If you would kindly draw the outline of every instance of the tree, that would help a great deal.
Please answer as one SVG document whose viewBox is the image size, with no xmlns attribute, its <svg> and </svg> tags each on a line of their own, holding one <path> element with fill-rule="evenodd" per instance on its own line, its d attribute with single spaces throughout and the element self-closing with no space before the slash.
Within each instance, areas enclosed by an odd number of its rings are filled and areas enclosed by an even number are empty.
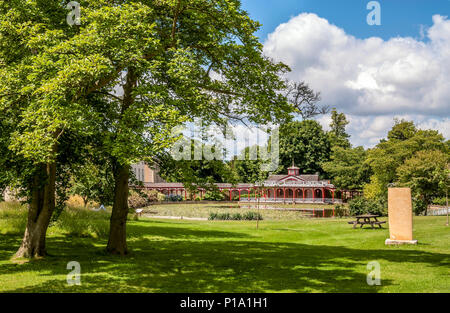
<svg viewBox="0 0 450 313">
<path fill-rule="evenodd" d="M 112 172 L 108 163 L 96 164 L 90 160 L 89 160 L 83 164 L 80 164 L 74 167 L 71 184 L 72 185 L 71 192 L 72 194 L 81 196 L 85 207 L 91 201 L 95 201 L 106 205 L 108 204 L 112 204 L 113 196 L 113 191 L 114 181 L 112 176 Z"/>
<path fill-rule="evenodd" d="M 297 109 L 303 120 L 309 119 L 318 115 L 325 114 L 329 112 L 329 108 L 326 106 L 321 106 L 317 104 L 321 99 L 320 92 L 315 92 L 304 82 L 297 82 L 287 81 L 286 83 L 287 87 L 285 91 L 288 101 Z"/>
<path fill-rule="evenodd" d="M 140 1 L 117 3 L 100 1 L 80 1 L 83 11 L 81 23 L 75 35 L 60 41 L 51 47 L 51 57 L 58 59 L 53 63 L 57 68 L 47 80 L 46 99 L 53 95 L 64 96 L 71 103 L 81 104 L 95 115 L 94 121 L 101 116 L 102 147 L 111 160 L 115 181 L 114 199 L 107 250 L 115 254 L 126 254 L 128 250 L 126 243 L 126 230 L 128 186 L 130 164 L 143 159 L 149 160 L 176 140 L 171 135 L 171 130 L 174 126 L 199 116 L 209 123 L 224 125 L 227 119 L 257 123 L 273 122 L 286 120 L 295 109 L 280 92 L 286 88 L 279 76 L 288 70 L 287 66 L 274 63 L 262 55 L 262 46 L 253 34 L 260 25 L 253 21 L 241 10 L 239 1 L 233 0 L 209 1 L 205 0 L 183 1 Z M 92 106 L 93 102 L 107 102 L 106 107 Z"/>
<path fill-rule="evenodd" d="M 365 162 L 366 156 L 367 154 L 363 147 L 349 148 L 345 148 L 338 146 L 332 147 L 331 160 L 323 163 L 323 168 L 329 178 L 331 178 L 333 183 L 337 188 L 344 189 L 362 189 L 364 184 L 369 181 L 371 172 L 369 166 Z"/>
<path fill-rule="evenodd" d="M 394 141 L 395 140 L 403 141 L 409 139 L 414 136 L 417 132 L 417 128 L 416 127 L 412 121 L 407 121 L 403 119 L 399 120 L 398 119 L 394 119 L 394 125 L 390 131 L 389 131 L 387 136 L 388 140 Z"/>
<path fill-rule="evenodd" d="M 322 164 L 330 159 L 330 144 L 329 139 L 319 123 L 313 120 L 304 120 L 303 122 L 295 121 L 281 125 L 279 131 L 279 143 L 280 165 L 277 171 L 279 173 L 286 173 L 288 168 L 292 165 L 293 160 L 296 166 L 300 168 L 300 172 L 305 173 L 323 173 Z"/>
<path fill-rule="evenodd" d="M 24 237 L 16 256 L 21 257 L 43 256 L 46 252 L 45 243 L 46 230 L 57 205 L 56 201 L 64 198 L 64 184 L 56 184 L 56 181 L 66 175 L 67 171 L 64 162 L 72 159 L 60 156 L 61 165 L 57 167 L 58 151 L 57 140 L 63 141 L 70 129 L 67 122 L 76 112 L 61 99 L 50 96 L 44 99 L 46 79 L 52 74 L 51 57 L 41 53 L 67 34 L 73 34 L 74 30 L 64 23 L 66 12 L 61 3 L 37 1 L 0 1 L 0 104 L 2 131 L 2 147 L 0 161 L 6 170 L 7 183 L 20 189 L 22 196 L 26 196 L 29 204 L 28 219 Z"/>
<path fill-rule="evenodd" d="M 25 37 L 18 47 L 25 46 L 30 58 L 15 71 L 10 65 L 10 81 L 20 77 L 18 85 L 23 94 L 6 97 L 9 103 L 27 100 L 27 104 L 19 115 L 22 122 L 12 136 L 11 150 L 37 164 L 39 176 L 34 181 L 32 212 L 41 212 L 44 229 L 54 209 L 55 175 L 62 134 L 70 132 L 84 136 L 90 133 L 102 139 L 97 145 L 110 161 L 114 177 L 114 197 L 107 251 L 114 254 L 127 254 L 126 231 L 128 186 L 131 164 L 144 159 L 149 161 L 177 140 L 171 133 L 172 127 L 201 116 L 207 123 L 224 125 L 229 119 L 251 123 L 283 122 L 291 118 L 290 113 L 299 111 L 282 94 L 286 87 L 280 77 L 289 70 L 287 66 L 264 57 L 261 45 L 253 34 L 260 25 L 250 19 L 237 0 L 202 0 L 114 1 L 92 0 L 80 2 L 82 9 L 81 25 L 71 28 L 64 24 L 66 12 L 60 2 L 53 5 L 57 15 L 52 13 L 56 23 L 39 23 L 40 16 L 36 17 L 37 23 Z M 31 11 L 22 14 L 23 24 L 17 29 L 26 29 L 30 22 Z M 45 238 L 45 231 L 40 231 L 38 238 Z M 41 203 L 45 203 L 45 209 L 37 208 Z M 33 6 L 41 1 L 29 1 Z M 45 197 L 39 202 L 41 194 Z"/>
<path fill-rule="evenodd" d="M 389 139 L 381 141 L 375 148 L 369 149 L 366 162 L 371 168 L 375 177 L 370 178 L 377 184 L 372 187 L 378 186 L 383 189 L 376 192 L 378 194 L 386 194 L 388 184 L 398 182 L 398 177 L 397 168 L 403 164 L 408 159 L 414 156 L 418 151 L 425 150 L 436 150 L 449 154 L 449 145 L 438 131 L 432 130 L 418 130 L 412 127 L 413 122 L 397 121 L 393 128 L 389 133 Z"/>
<path fill-rule="evenodd" d="M 418 198 L 425 203 L 425 215 L 427 206 L 430 204 L 433 197 L 443 196 L 450 183 L 448 177 L 449 174 L 448 165 L 450 161 L 450 155 L 437 150 L 430 150 L 428 151 L 419 151 L 412 157 L 406 160 L 397 170 L 398 182 L 403 186 L 410 187 L 415 197 Z"/>
<path fill-rule="evenodd" d="M 265 180 L 268 176 L 268 172 L 261 170 L 264 163 L 262 159 L 252 160 L 250 158 L 250 149 L 255 149 L 256 155 L 260 155 L 259 152 L 260 147 L 258 146 L 253 147 L 246 147 L 241 153 L 241 158 L 239 159 L 236 157 L 233 159 L 232 164 L 239 178 L 239 182 L 248 183 L 252 183 L 259 182 Z"/>
<path fill-rule="evenodd" d="M 330 137 L 330 142 L 333 147 L 336 146 L 344 148 L 350 148 L 351 146 L 349 139 L 350 135 L 348 135 L 345 129 L 349 122 L 348 122 L 344 113 L 338 113 L 336 109 L 334 108 L 331 113 L 331 119 L 329 135 Z"/>
<path fill-rule="evenodd" d="M 175 160 L 170 153 L 166 152 L 159 154 L 155 161 L 158 165 L 160 170 L 159 173 L 167 182 L 182 182 L 187 190 L 191 193 L 197 192 L 199 188 L 211 191 L 217 191 L 216 183 L 237 183 L 237 178 L 235 173 L 229 163 L 221 159 L 207 160 L 202 154 L 199 159 L 195 157 L 195 149 L 202 151 L 203 147 L 214 151 L 215 147 L 211 145 L 202 143 L 198 141 L 189 139 L 183 139 L 186 143 L 191 145 L 190 156 L 190 160 Z"/>
</svg>

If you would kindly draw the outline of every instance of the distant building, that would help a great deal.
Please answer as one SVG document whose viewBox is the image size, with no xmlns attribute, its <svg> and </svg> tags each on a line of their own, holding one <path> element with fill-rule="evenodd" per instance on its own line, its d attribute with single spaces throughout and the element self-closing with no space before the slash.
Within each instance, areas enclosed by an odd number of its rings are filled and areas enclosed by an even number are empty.
<svg viewBox="0 0 450 313">
<path fill-rule="evenodd" d="M 166 182 L 159 176 L 159 168 L 156 164 L 154 169 L 149 167 L 145 162 L 141 161 L 141 162 L 131 165 L 131 169 L 135 176 L 137 180 L 144 183 L 144 184 L 149 183 L 162 183 Z"/>
<path fill-rule="evenodd" d="M 359 195 L 359 191 L 337 191 L 334 185 L 328 180 L 321 180 L 318 174 L 300 174 L 299 169 L 294 164 L 288 169 L 288 173 L 283 175 L 271 175 L 265 182 L 252 184 L 248 183 L 239 183 L 235 185 L 228 183 L 215 183 L 219 190 L 228 193 L 230 201 L 235 196 L 239 195 L 239 201 L 253 202 L 257 200 L 256 194 L 260 195 L 259 200 L 263 202 L 304 203 L 341 203 L 344 199 L 351 198 L 355 195 Z M 167 195 L 180 195 L 186 198 L 188 194 L 182 183 L 171 183 L 152 181 L 144 181 L 144 189 L 157 190 Z M 199 188 L 198 195 L 202 198 L 205 193 L 205 189 Z M 136 167 L 137 171 L 140 168 Z"/>
</svg>

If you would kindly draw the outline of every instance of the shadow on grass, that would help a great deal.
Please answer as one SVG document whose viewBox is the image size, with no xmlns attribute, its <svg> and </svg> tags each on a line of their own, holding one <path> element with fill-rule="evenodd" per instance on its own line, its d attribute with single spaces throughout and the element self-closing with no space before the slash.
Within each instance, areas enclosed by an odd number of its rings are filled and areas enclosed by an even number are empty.
<svg viewBox="0 0 450 313">
<path fill-rule="evenodd" d="M 431 266 L 450 266 L 448 255 L 411 250 L 396 250 L 352 249 L 346 247 L 292 243 L 280 243 L 252 241 L 249 235 L 233 232 L 191 229 L 189 224 L 179 227 L 174 223 L 163 227 L 161 223 L 149 222 L 159 226 L 154 227 L 131 224 L 129 228 L 132 253 L 124 258 L 107 255 L 101 251 L 107 241 L 82 238 L 68 241 L 66 237 L 52 237 L 47 240 L 51 251 L 57 251 L 58 256 L 51 256 L 41 260 L 18 265 L 14 264 L 5 264 L 0 266 L 0 275 L 28 272 L 38 272 L 40 277 L 51 276 L 47 281 L 23 288 L 9 289 L 8 292 L 268 292 L 378 292 L 377 286 L 367 286 L 365 265 L 373 260 L 403 263 L 401 262 L 426 263 Z M 82 286 L 67 287 L 66 279 L 66 263 L 73 260 L 81 263 Z M 9 236 L 0 242 L 1 259 L 11 251 L 11 246 L 16 247 L 20 240 Z M 392 285 L 392 281 L 383 279 L 383 286 Z M 225 240 L 228 238 L 240 238 L 240 240 Z M 169 239 L 156 240 L 158 236 Z M 206 241 L 209 237 L 215 240 Z M 54 275 L 60 275 L 58 280 Z"/>
</svg>

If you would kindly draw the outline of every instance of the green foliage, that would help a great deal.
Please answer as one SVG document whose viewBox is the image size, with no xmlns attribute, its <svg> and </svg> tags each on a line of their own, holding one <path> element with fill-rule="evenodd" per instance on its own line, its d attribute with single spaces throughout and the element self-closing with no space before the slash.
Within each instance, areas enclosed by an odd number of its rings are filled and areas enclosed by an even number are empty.
<svg viewBox="0 0 450 313">
<path fill-rule="evenodd" d="M 288 168 L 292 165 L 293 159 L 296 166 L 300 168 L 300 173 L 307 173 L 311 174 L 316 172 L 323 173 L 321 164 L 329 160 L 331 150 L 329 139 L 319 123 L 313 120 L 304 120 L 303 122 L 295 121 L 281 125 L 279 131 L 279 135 L 280 141 L 279 145 L 280 163 L 277 173 L 286 173 Z"/>
<path fill-rule="evenodd" d="M 430 204 L 432 199 L 437 196 L 444 196 L 450 185 L 450 171 L 448 167 L 450 160 L 450 155 L 437 150 L 429 150 L 427 151 L 419 151 L 412 157 L 406 160 L 402 165 L 397 168 L 397 174 L 399 183 L 404 186 L 410 187 L 414 196 L 423 200 L 426 204 Z"/>
<path fill-rule="evenodd" d="M 260 146 L 254 146 L 252 147 L 246 147 L 241 153 L 240 157 L 235 157 L 231 163 L 231 166 L 234 167 L 236 173 L 239 178 L 239 182 L 248 183 L 253 183 L 263 181 L 268 178 L 268 172 L 261 170 L 264 162 L 259 156 L 257 160 L 250 160 L 250 152 L 254 150 L 255 155 L 260 156 Z"/>
<path fill-rule="evenodd" d="M 335 207 L 335 217 L 339 217 L 340 218 L 346 216 L 348 216 L 348 211 L 349 211 L 344 205 L 338 204 Z"/>
<path fill-rule="evenodd" d="M 203 198 L 208 201 L 221 201 L 225 200 L 225 194 L 217 190 L 212 190 L 214 191 L 210 191 L 206 192 Z"/>
<path fill-rule="evenodd" d="M 331 113 L 331 117 L 330 130 L 328 133 L 330 138 L 330 143 L 332 147 L 340 147 L 348 150 L 351 146 L 349 139 L 350 135 L 346 131 L 346 126 L 350 122 L 348 122 L 344 113 L 338 113 L 336 109 L 334 108 Z"/>
<path fill-rule="evenodd" d="M 407 121 L 403 119 L 399 120 L 395 118 L 395 123 L 391 130 L 389 131 L 387 136 L 388 140 L 395 141 L 395 140 L 402 141 L 412 138 L 417 132 L 417 129 L 413 121 Z"/>
<path fill-rule="evenodd" d="M 345 148 L 338 146 L 334 146 L 332 149 L 331 160 L 323 163 L 322 167 L 326 173 L 327 177 L 332 179 L 332 183 L 338 188 L 343 189 L 362 189 L 364 184 L 369 181 L 371 172 L 369 167 L 365 162 L 367 154 L 363 147 L 349 148 Z"/>
<path fill-rule="evenodd" d="M 18 202 L 0 202 L 0 234 L 3 235 L 9 234 L 14 235 L 18 235 L 23 234 L 26 226 L 27 220 L 27 206 L 22 204 Z"/>
<path fill-rule="evenodd" d="M 107 238 L 109 231 L 109 223 L 110 213 L 102 211 L 95 212 L 87 209 L 75 208 L 70 208 L 62 212 L 58 220 L 51 226 L 50 231 L 54 228 L 70 236 L 77 237 Z"/>
<path fill-rule="evenodd" d="M 251 212 L 247 212 L 243 215 L 243 219 L 246 220 L 261 220 L 263 219 L 261 214 L 256 212 L 253 212 L 249 211 Z"/>
<path fill-rule="evenodd" d="M 166 195 L 165 198 L 166 201 L 178 202 L 183 201 L 183 197 L 180 195 Z"/>
<path fill-rule="evenodd" d="M 432 200 L 432 204 L 437 205 L 443 206 L 447 205 L 447 203 L 448 199 L 445 197 L 437 197 Z"/>
<path fill-rule="evenodd" d="M 247 212 L 243 214 L 237 213 L 232 214 L 230 213 L 210 213 L 209 220 L 263 220 L 262 216 L 260 213 L 252 212 Z"/>
<path fill-rule="evenodd" d="M 386 199 L 382 198 L 376 199 L 367 199 L 363 197 L 359 197 L 353 199 L 348 202 L 349 214 L 352 216 L 367 214 L 371 214 L 383 216 L 387 216 L 387 203 Z"/>
<path fill-rule="evenodd" d="M 388 184 L 398 182 L 400 172 L 396 170 L 407 160 L 413 157 L 419 151 L 425 150 L 428 151 L 436 150 L 448 155 L 450 150 L 448 142 L 445 142 L 444 137 L 438 131 L 430 130 L 418 130 L 413 126 L 412 122 L 396 121 L 388 140 L 381 141 L 375 148 L 369 150 L 366 162 L 371 167 L 373 174 L 371 181 L 383 189 L 376 193 L 386 193 Z"/>
<path fill-rule="evenodd" d="M 413 197 L 412 202 L 413 207 L 413 211 L 415 214 L 416 215 L 426 215 L 426 212 L 428 208 L 428 203 L 421 197 Z"/>
</svg>

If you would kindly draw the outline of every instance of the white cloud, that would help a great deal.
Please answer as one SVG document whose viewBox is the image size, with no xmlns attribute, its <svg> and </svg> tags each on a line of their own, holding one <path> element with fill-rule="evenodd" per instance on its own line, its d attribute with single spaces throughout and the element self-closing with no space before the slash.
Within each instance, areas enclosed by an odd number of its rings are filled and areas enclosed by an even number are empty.
<svg viewBox="0 0 450 313">
<path fill-rule="evenodd" d="M 290 79 L 306 81 L 313 89 L 322 92 L 322 103 L 334 107 L 348 115 L 350 121 L 349 130 L 354 144 L 361 144 L 367 147 L 372 146 L 385 136 L 392 125 L 394 117 L 408 116 L 421 127 L 437 129 L 449 139 L 450 111 L 450 20 L 440 15 L 433 16 L 433 24 L 429 29 L 422 28 L 423 34 L 429 40 L 425 42 L 409 37 L 397 37 L 386 41 L 376 37 L 365 39 L 359 39 L 347 34 L 343 30 L 314 14 L 304 13 L 279 26 L 268 38 L 264 47 L 266 55 L 290 65 L 293 71 L 289 75 Z M 321 117 L 320 122 L 325 125 L 327 117 Z"/>
</svg>

